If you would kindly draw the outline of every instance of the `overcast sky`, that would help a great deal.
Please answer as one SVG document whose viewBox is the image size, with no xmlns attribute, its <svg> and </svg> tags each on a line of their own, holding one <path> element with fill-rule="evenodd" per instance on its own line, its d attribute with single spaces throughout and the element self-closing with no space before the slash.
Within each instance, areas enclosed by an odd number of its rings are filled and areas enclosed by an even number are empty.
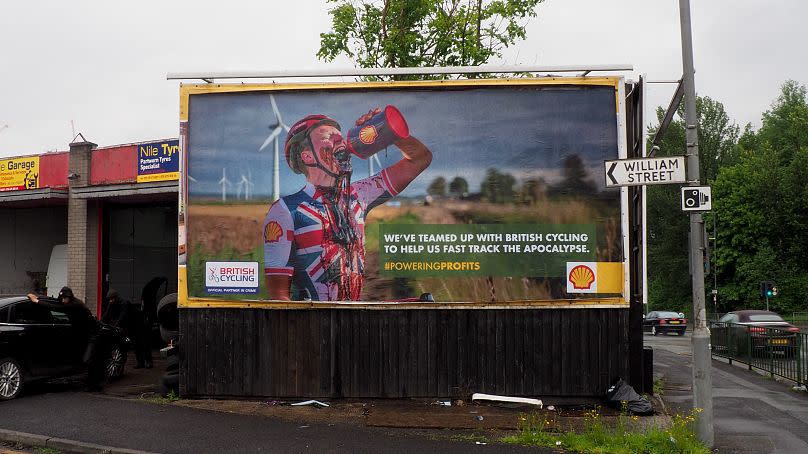
<svg viewBox="0 0 808 454">
<path fill-rule="evenodd" d="M 178 81 L 166 81 L 167 72 L 302 69 L 348 67 L 348 60 L 327 64 L 316 60 L 320 33 L 329 30 L 330 21 L 325 0 L 211 2 L 206 0 L 187 1 L 143 0 L 137 2 L 12 0 L 4 3 L 0 22 L 0 156 L 19 156 L 66 149 L 75 132 L 102 146 L 178 136 Z M 697 92 L 722 102 L 736 123 L 759 126 L 761 113 L 770 107 L 785 80 L 792 79 L 808 85 L 808 29 L 803 22 L 808 15 L 808 0 L 691 0 Z M 548 0 L 538 8 L 539 16 L 528 25 L 527 40 L 506 51 L 503 60 L 493 64 L 584 65 L 630 63 L 636 71 L 626 74 L 630 79 L 644 73 L 649 80 L 673 80 L 682 76 L 678 0 Z M 674 88 L 671 84 L 649 86 L 647 123 L 651 124 L 655 105 L 667 105 Z"/>
</svg>

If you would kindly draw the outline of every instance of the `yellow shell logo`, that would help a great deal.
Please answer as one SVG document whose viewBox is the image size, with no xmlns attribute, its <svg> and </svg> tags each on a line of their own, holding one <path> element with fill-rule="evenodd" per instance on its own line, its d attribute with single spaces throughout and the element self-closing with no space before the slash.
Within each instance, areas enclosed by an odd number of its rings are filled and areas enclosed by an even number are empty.
<svg viewBox="0 0 808 454">
<path fill-rule="evenodd" d="M 278 241 L 282 234 L 282 230 L 279 224 L 275 221 L 270 221 L 266 226 L 264 232 L 264 236 L 265 242 L 269 243 Z"/>
<path fill-rule="evenodd" d="M 360 130 L 359 134 L 359 138 L 361 142 L 367 145 L 374 143 L 374 142 L 378 136 L 378 133 L 375 127 L 371 125 L 368 125 Z"/>
<path fill-rule="evenodd" d="M 571 270 L 568 277 L 570 281 L 575 289 L 590 289 L 591 286 L 595 279 L 595 275 L 593 271 L 590 267 L 583 265 L 578 265 Z"/>
</svg>

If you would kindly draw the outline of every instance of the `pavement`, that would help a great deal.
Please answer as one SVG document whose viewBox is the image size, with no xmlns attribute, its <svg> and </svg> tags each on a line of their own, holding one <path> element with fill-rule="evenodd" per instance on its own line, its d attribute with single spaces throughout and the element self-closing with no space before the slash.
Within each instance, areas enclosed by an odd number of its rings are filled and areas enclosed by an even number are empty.
<svg viewBox="0 0 808 454">
<path fill-rule="evenodd" d="M 501 437 L 513 432 L 522 413 L 529 412 L 529 408 L 513 408 L 453 402 L 451 406 L 440 405 L 431 400 L 394 400 L 336 401 L 327 408 L 289 406 L 289 402 L 259 400 L 245 401 L 211 400 L 168 400 L 156 395 L 157 383 L 164 367 L 163 361 L 156 361 L 153 369 L 132 369 L 129 361 L 124 378 L 109 384 L 99 393 L 82 392 L 81 378 L 64 379 L 31 387 L 18 399 L 0 403 L 0 441 L 15 442 L 25 446 L 45 447 L 68 453 L 205 453 L 209 452 L 246 453 L 264 452 L 387 453 L 435 452 L 465 454 L 475 450 L 497 453 L 519 453 L 554 452 L 550 450 L 508 445 L 497 442 Z M 408 428 L 399 427 L 402 420 L 410 420 Z"/>
<path fill-rule="evenodd" d="M 731 365 L 723 359 L 713 359 L 712 378 L 715 441 L 714 450 L 721 453 L 808 453 L 808 393 L 792 390 L 794 383 L 784 380 L 775 380 L 761 373 L 748 370 L 747 366 L 736 363 Z M 645 336 L 645 345 L 654 348 L 654 375 L 664 379 L 664 390 L 662 398 L 671 413 L 687 414 L 692 407 L 692 359 L 689 331 L 686 336 Z"/>
<path fill-rule="evenodd" d="M 535 409 L 454 400 L 447 406 L 433 399 L 325 400 L 331 407 L 291 406 L 294 401 L 262 400 L 165 399 L 157 394 L 157 384 L 166 364 L 157 358 L 153 369 L 132 369 L 131 357 L 124 377 L 106 386 L 102 393 L 81 392 L 81 379 L 66 379 L 28 388 L 21 398 L 0 404 L 0 440 L 79 453 L 113 453 L 284 452 L 439 452 L 468 454 L 472 449 L 490 452 L 551 452 L 555 451 L 498 444 L 496 440 L 517 430 L 520 416 Z M 790 383 L 777 381 L 720 360 L 713 360 L 715 451 L 722 453 L 787 453 L 808 452 L 808 393 L 792 391 Z M 663 399 L 654 401 L 655 407 L 670 414 L 687 414 L 692 406 L 690 336 L 645 336 L 645 344 L 654 348 L 654 374 L 664 379 Z M 585 407 L 558 406 L 551 414 L 561 430 L 582 426 Z M 641 424 L 666 425 L 666 415 L 641 419 Z M 545 399 L 545 405 L 556 403 Z"/>
</svg>

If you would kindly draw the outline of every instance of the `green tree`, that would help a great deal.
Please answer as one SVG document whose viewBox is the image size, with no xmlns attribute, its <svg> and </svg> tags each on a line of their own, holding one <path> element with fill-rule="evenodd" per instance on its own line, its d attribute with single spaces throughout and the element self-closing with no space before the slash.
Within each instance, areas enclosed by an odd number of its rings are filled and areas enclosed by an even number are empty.
<svg viewBox="0 0 808 454">
<path fill-rule="evenodd" d="M 468 194 L 469 190 L 469 186 L 467 181 L 465 178 L 457 176 L 449 183 L 449 193 L 455 197 L 460 198 L 464 197 Z"/>
<path fill-rule="evenodd" d="M 481 192 L 487 201 L 495 203 L 503 203 L 512 202 L 514 194 L 514 186 L 516 182 L 515 178 L 511 175 L 506 173 L 501 173 L 493 168 L 489 168 L 486 173 L 486 177 L 481 184 Z"/>
<path fill-rule="evenodd" d="M 525 27 L 529 18 L 537 16 L 536 6 L 545 0 L 480 0 L 472 1 L 450 0 L 327 0 L 335 5 L 329 12 L 332 21 L 331 30 L 321 34 L 320 48 L 317 55 L 321 60 L 331 61 L 340 55 L 346 55 L 356 66 L 364 68 L 389 67 L 473 66 L 486 63 L 493 57 L 500 57 L 503 49 L 526 37 Z M 425 76 L 407 76 L 398 79 L 423 79 Z"/>
<path fill-rule="evenodd" d="M 579 155 L 573 154 L 565 158 L 563 164 L 563 180 L 557 185 L 552 188 L 554 193 L 562 195 L 577 195 L 584 194 L 591 195 L 596 191 L 596 187 L 593 181 L 591 180 L 583 161 Z"/>
<path fill-rule="evenodd" d="M 438 197 L 445 197 L 446 193 L 447 185 L 445 177 L 436 177 L 430 184 L 427 189 L 427 194 Z"/>
<path fill-rule="evenodd" d="M 533 205 L 546 198 L 547 186 L 545 180 L 542 178 L 530 178 L 525 181 L 519 191 L 520 199 L 524 204 Z"/>
<path fill-rule="evenodd" d="M 692 306 L 691 280 L 689 266 L 689 217 L 680 209 L 680 187 L 676 185 L 648 186 L 647 196 L 649 299 L 649 310 L 666 309 L 690 313 Z M 700 181 L 705 184 L 714 181 L 720 169 L 733 164 L 737 159 L 737 146 L 739 129 L 729 118 L 722 104 L 708 97 L 698 97 L 696 105 L 699 122 L 698 136 L 700 159 Z M 684 116 L 684 106 L 680 105 L 677 118 L 672 121 L 664 135 L 657 156 L 669 156 L 684 155 L 686 147 Z M 661 122 L 665 112 L 663 108 L 657 108 L 657 119 Z M 712 233 L 711 215 L 707 214 L 708 228 Z M 708 290 L 713 288 L 712 276 L 708 276 Z M 657 126 L 649 131 L 651 135 L 655 134 Z"/>
<path fill-rule="evenodd" d="M 783 85 L 781 94 L 770 110 L 764 113 L 762 125 L 757 134 L 747 127 L 739 143 L 740 157 L 736 165 L 721 170 L 713 186 L 714 210 L 718 220 L 717 250 L 719 293 L 727 304 L 727 309 L 740 308 L 763 308 L 765 303 L 758 293 L 759 281 L 772 280 L 778 284 L 781 295 L 770 300 L 770 308 L 784 312 L 805 310 L 805 296 L 808 292 L 808 260 L 804 259 L 808 247 L 808 186 L 808 107 L 805 87 L 790 80 Z"/>
</svg>

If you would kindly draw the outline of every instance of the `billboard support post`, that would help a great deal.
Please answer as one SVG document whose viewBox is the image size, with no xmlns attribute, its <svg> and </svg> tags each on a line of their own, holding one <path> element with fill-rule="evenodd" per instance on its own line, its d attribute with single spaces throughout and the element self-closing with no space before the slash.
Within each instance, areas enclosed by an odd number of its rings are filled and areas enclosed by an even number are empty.
<svg viewBox="0 0 808 454">
<path fill-rule="evenodd" d="M 693 407 L 701 410 L 697 420 L 697 437 L 710 448 L 714 443 L 711 362 L 709 347 L 710 333 L 706 321 L 704 282 L 704 269 L 701 265 L 703 250 L 703 224 L 701 212 L 690 212 L 690 246 L 694 324 L 692 339 L 693 363 Z M 689 0 L 679 0 L 685 108 L 687 163 L 687 178 L 690 186 L 700 185 L 696 98 L 694 80 L 694 72 L 690 7 Z"/>
</svg>

